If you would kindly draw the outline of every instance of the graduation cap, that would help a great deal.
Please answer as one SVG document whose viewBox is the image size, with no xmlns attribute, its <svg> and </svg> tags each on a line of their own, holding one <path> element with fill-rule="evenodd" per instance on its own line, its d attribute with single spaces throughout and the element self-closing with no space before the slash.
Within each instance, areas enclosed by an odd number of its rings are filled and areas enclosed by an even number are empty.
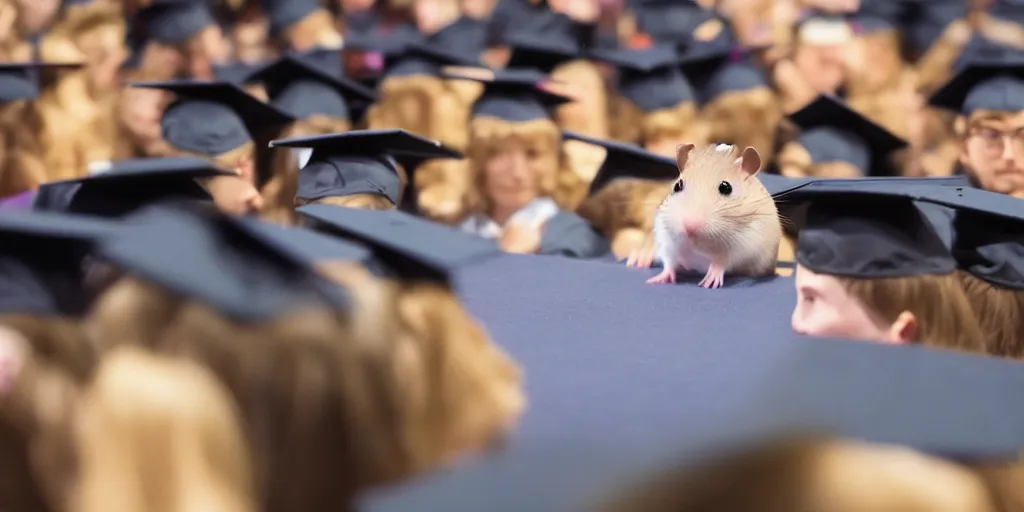
<svg viewBox="0 0 1024 512">
<path fill-rule="evenodd" d="M 184 205 L 159 205 L 141 210 L 126 218 L 118 233 L 104 241 L 97 254 L 122 269 L 161 286 L 183 297 L 198 300 L 239 321 L 256 322 L 312 306 L 346 307 L 347 302 L 343 288 L 322 278 L 302 259 L 270 242 L 261 234 L 255 234 L 240 219 L 208 209 L 191 208 Z"/>
<path fill-rule="evenodd" d="M 821 95 L 811 103 L 788 117 L 802 130 L 796 140 L 807 150 L 815 164 L 838 161 L 848 163 L 870 175 L 889 175 L 892 171 L 887 159 L 892 152 L 905 147 L 907 143 L 867 118 L 848 107 L 839 99 L 826 95 Z"/>
<path fill-rule="evenodd" d="M 475 58 L 471 55 L 435 45 L 425 42 L 409 42 L 401 51 L 385 53 L 384 70 L 386 76 L 408 76 L 421 75 L 436 76 L 444 66 L 475 66 L 479 64 L 479 55 Z"/>
<path fill-rule="evenodd" d="M 0 216 L 0 235 L 5 240 L 0 252 L 0 312 L 54 315 L 76 315 L 86 311 L 86 299 L 82 283 L 82 259 L 95 242 L 114 233 L 115 226 L 110 222 L 48 212 L 7 212 Z"/>
<path fill-rule="evenodd" d="M 345 119 L 351 119 L 349 103 L 367 104 L 376 101 L 376 96 L 373 91 L 358 83 L 339 74 L 332 74 L 306 61 L 299 56 L 287 55 L 251 74 L 250 80 L 262 82 L 266 89 L 272 105 L 298 119 L 303 119 L 319 114 Z"/>
<path fill-rule="evenodd" d="M 631 5 L 639 30 L 647 34 L 656 41 L 681 45 L 687 44 L 691 35 L 699 26 L 715 17 L 714 13 L 704 8 L 694 1 L 690 0 L 648 0 L 635 2 Z"/>
<path fill-rule="evenodd" d="M 968 11 L 967 4 L 959 0 L 932 0 L 928 2 L 915 2 L 909 6 L 912 11 L 905 17 L 910 22 L 904 24 L 904 35 L 907 39 L 911 48 L 919 55 L 924 53 L 938 40 L 949 25 L 957 20 L 966 18 Z"/>
<path fill-rule="evenodd" d="M 213 70 L 215 81 L 222 82 L 227 82 L 241 85 L 245 85 L 254 81 L 251 77 L 256 71 L 266 65 L 266 63 L 259 63 L 253 64 L 241 62 L 234 62 L 224 65 L 216 65 Z"/>
<path fill-rule="evenodd" d="M 988 110 L 1012 112 L 1024 110 L 1024 56 L 999 55 L 979 55 L 965 63 L 965 65 L 955 76 L 929 99 L 930 105 L 966 115 L 970 115 L 977 110 Z"/>
<path fill-rule="evenodd" d="M 988 6 L 988 13 L 992 16 L 998 19 L 1012 21 L 1018 24 L 1024 24 L 1024 4 L 1019 0 L 995 0 Z"/>
<path fill-rule="evenodd" d="M 573 100 L 567 97 L 548 90 L 545 85 L 549 80 L 548 76 L 536 70 L 520 69 L 485 70 L 481 68 L 480 73 L 471 73 L 467 71 L 450 71 L 442 70 L 443 76 L 454 79 L 464 79 L 484 83 L 484 90 L 473 106 L 472 115 L 493 117 L 512 122 L 523 122 L 551 118 L 550 109 Z"/>
<path fill-rule="evenodd" d="M 260 4 L 263 12 L 266 14 L 269 21 L 269 27 L 271 35 L 277 35 L 282 33 L 284 29 L 302 20 L 320 8 L 320 3 L 316 0 L 261 0 Z"/>
<path fill-rule="evenodd" d="M 36 209 L 109 217 L 121 217 L 151 203 L 174 200 L 212 200 L 209 193 L 196 179 L 235 174 L 215 168 L 208 160 L 196 157 L 168 157 L 130 160 L 114 163 L 107 172 L 77 179 L 50 183 L 42 185 L 36 200 Z"/>
<path fill-rule="evenodd" d="M 487 22 L 463 15 L 455 21 L 438 31 L 426 37 L 426 45 L 444 51 L 449 55 L 458 56 L 464 62 L 475 64 L 479 63 L 482 55 L 487 46 Z"/>
<path fill-rule="evenodd" d="M 862 0 L 859 9 L 849 19 L 856 32 L 868 33 L 891 30 L 895 30 L 900 27 L 901 18 L 904 13 L 904 4 L 899 2 L 893 2 L 885 0 Z"/>
<path fill-rule="evenodd" d="M 913 189 L 877 183 L 859 184 L 854 183 L 832 184 L 824 180 L 810 183 L 788 196 L 792 200 L 806 200 L 807 208 L 799 234 L 796 258 L 798 263 L 817 273 L 860 278 L 884 278 L 950 274 L 956 267 L 956 261 L 930 221 L 915 203 Z"/>
<path fill-rule="evenodd" d="M 361 130 L 335 134 L 276 140 L 271 143 L 272 147 L 289 147 L 312 148 L 313 152 L 305 166 L 299 171 L 297 199 L 312 200 L 328 197 L 361 194 L 376 194 L 386 196 L 393 204 L 398 205 L 402 187 L 396 163 L 401 164 L 409 176 L 411 184 L 413 171 L 425 160 L 436 158 L 462 158 L 461 153 L 446 147 L 437 141 L 421 137 L 401 129 L 383 130 Z"/>
<path fill-rule="evenodd" d="M 537 18 L 543 16 L 551 11 L 545 0 L 538 1 L 508 0 L 499 0 L 496 5 L 488 22 L 486 43 L 488 47 L 497 47 L 507 45 L 509 36 L 520 27 L 529 26 Z"/>
<path fill-rule="evenodd" d="M 426 280 L 447 284 L 453 271 L 502 254 L 495 242 L 417 217 L 398 210 L 367 210 L 318 204 L 311 204 L 296 209 L 300 214 L 314 222 L 314 228 L 340 234 L 372 249 L 377 260 L 401 280 Z"/>
<path fill-rule="evenodd" d="M 266 244 L 276 247 L 280 251 L 287 252 L 310 265 L 320 262 L 335 261 L 350 261 L 367 265 L 371 263 L 372 251 L 366 247 L 337 237 L 326 235 L 304 227 L 283 226 L 263 221 L 256 218 L 246 217 L 239 220 L 252 236 L 261 238 Z"/>
<path fill-rule="evenodd" d="M 576 140 L 605 148 L 607 152 L 603 162 L 590 186 L 590 190 L 588 195 L 592 196 L 615 180 L 622 178 L 632 178 L 659 181 L 666 181 L 678 178 L 679 172 L 676 159 L 647 151 L 637 146 L 616 141 L 593 138 L 578 133 L 566 131 L 562 133 L 564 139 Z"/>
<path fill-rule="evenodd" d="M 177 149 L 210 156 L 217 156 L 237 148 L 253 140 L 254 134 L 267 127 L 283 125 L 295 121 L 292 117 L 273 106 L 263 102 L 247 93 L 235 84 L 224 82 L 205 82 L 181 80 L 177 81 L 132 83 L 134 87 L 158 89 L 176 94 L 177 98 L 164 112 L 161 121 L 163 138 Z"/>
<path fill-rule="evenodd" d="M 561 64 L 580 57 L 582 50 L 576 32 L 576 22 L 564 14 L 553 11 L 549 11 L 533 19 L 530 24 L 509 35 L 507 39 L 511 52 L 506 68 L 527 68 L 536 69 L 544 73 L 550 73 Z"/>
<path fill-rule="evenodd" d="M 0 104 L 19 100 L 34 99 L 40 94 L 40 73 L 47 70 L 67 70 L 80 68 L 82 64 L 74 63 L 27 62 L 23 63 L 0 63 Z"/>
<path fill-rule="evenodd" d="M 592 58 L 615 65 L 619 70 L 618 91 L 633 104 L 648 112 L 675 107 L 685 102 L 697 101 L 696 95 L 689 82 L 683 74 L 678 55 L 674 48 L 666 46 L 656 46 L 648 49 L 636 50 L 594 50 L 589 53 Z"/>
<path fill-rule="evenodd" d="M 140 26 L 144 27 L 146 39 L 169 45 L 177 45 L 185 43 L 208 26 L 214 26 L 216 22 L 207 2 L 203 0 L 153 0 L 151 4 L 141 9 L 138 13 L 140 20 Z"/>
</svg>

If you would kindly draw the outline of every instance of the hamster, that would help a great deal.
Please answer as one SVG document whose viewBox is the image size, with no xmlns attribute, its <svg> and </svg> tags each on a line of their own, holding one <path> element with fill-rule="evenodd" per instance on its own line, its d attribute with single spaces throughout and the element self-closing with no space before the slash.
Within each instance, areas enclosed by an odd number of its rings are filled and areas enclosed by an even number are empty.
<svg viewBox="0 0 1024 512">
<path fill-rule="evenodd" d="M 657 254 L 663 262 L 663 272 L 647 281 L 652 284 L 675 283 L 677 268 L 707 272 L 699 286 L 715 289 L 722 286 L 726 272 L 749 276 L 773 275 L 782 234 L 782 228 L 775 202 L 756 176 L 761 166 L 761 157 L 754 148 L 748 147 L 737 157 L 734 145 L 709 146 L 697 149 L 691 143 L 677 147 L 677 162 L 680 174 L 671 192 L 660 205 L 655 218 L 654 233 Z"/>
</svg>

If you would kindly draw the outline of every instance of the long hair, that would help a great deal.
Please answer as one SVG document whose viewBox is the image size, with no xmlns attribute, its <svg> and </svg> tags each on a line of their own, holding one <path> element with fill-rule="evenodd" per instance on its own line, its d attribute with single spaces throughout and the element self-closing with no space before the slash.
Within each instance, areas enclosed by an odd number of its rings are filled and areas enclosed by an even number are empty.
<svg viewBox="0 0 1024 512">
<path fill-rule="evenodd" d="M 1020 359 L 1024 358 L 1024 292 L 995 286 L 964 271 L 957 271 L 957 275 L 976 318 L 982 333 L 985 337 L 989 354 L 1003 357 Z"/>
</svg>

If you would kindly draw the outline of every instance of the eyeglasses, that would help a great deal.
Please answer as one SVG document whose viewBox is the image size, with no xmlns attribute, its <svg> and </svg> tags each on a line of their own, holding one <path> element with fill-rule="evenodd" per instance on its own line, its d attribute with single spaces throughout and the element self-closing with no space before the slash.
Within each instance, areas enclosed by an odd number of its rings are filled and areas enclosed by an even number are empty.
<svg viewBox="0 0 1024 512">
<path fill-rule="evenodd" d="M 1024 128 L 1020 128 L 1010 131 L 1002 131 L 994 128 L 986 127 L 973 127 L 970 132 L 971 136 L 976 138 L 982 142 L 982 149 L 987 153 L 991 155 L 999 155 L 1005 150 L 1007 141 L 1009 143 L 1013 154 L 1018 157 L 1024 157 Z"/>
</svg>

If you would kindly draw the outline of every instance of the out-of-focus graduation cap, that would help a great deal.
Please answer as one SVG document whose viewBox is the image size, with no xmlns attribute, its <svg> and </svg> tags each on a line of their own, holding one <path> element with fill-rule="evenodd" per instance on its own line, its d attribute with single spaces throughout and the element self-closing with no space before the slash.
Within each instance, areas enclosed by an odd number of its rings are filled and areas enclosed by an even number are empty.
<svg viewBox="0 0 1024 512">
<path fill-rule="evenodd" d="M 955 76 L 930 98 L 929 103 L 933 106 L 968 115 L 977 110 L 988 110 L 1014 112 L 1024 110 L 1024 53 L 1011 51 L 1007 49 L 1001 51 L 992 43 L 976 37 L 974 41 L 975 47 L 965 51 L 966 58 L 961 63 L 961 67 Z"/>
<path fill-rule="evenodd" d="M 576 22 L 563 13 L 549 11 L 533 19 L 530 24 L 518 29 L 506 38 L 511 52 L 506 68 L 536 69 L 544 73 L 550 73 L 561 64 L 580 57 L 582 50 L 576 31 Z"/>
<path fill-rule="evenodd" d="M 546 0 L 535 1 L 531 0 L 499 0 L 493 11 L 487 26 L 487 47 L 494 47 L 507 45 L 509 36 L 518 28 L 530 25 L 534 20 L 551 12 Z"/>
<path fill-rule="evenodd" d="M 855 31 L 861 33 L 868 33 L 898 29 L 905 6 L 904 2 L 893 2 L 885 0 L 862 0 L 860 7 L 857 12 L 850 16 L 849 20 Z"/>
<path fill-rule="evenodd" d="M 316 0 L 261 0 L 260 4 L 263 11 L 267 16 L 269 23 L 270 33 L 274 35 L 280 34 L 284 29 L 302 20 L 320 8 L 320 3 Z"/>
<path fill-rule="evenodd" d="M 277 140 L 271 143 L 272 147 L 289 147 L 312 148 L 313 152 L 308 162 L 299 172 L 297 198 L 311 200 L 327 197 L 360 194 L 382 194 L 397 205 L 403 189 L 395 163 L 401 164 L 412 182 L 412 176 L 416 168 L 425 160 L 436 158 L 463 158 L 462 154 L 443 145 L 438 141 L 424 138 L 401 129 L 362 130 L 333 134 Z"/>
<path fill-rule="evenodd" d="M 144 28 L 146 39 L 165 44 L 177 45 L 186 42 L 205 28 L 217 24 L 207 2 L 203 0 L 154 0 L 151 4 L 141 9 L 138 14 L 141 24 Z"/>
<path fill-rule="evenodd" d="M 618 91 L 633 104 L 648 112 L 675 107 L 683 103 L 697 100 L 695 93 L 682 71 L 678 54 L 673 47 L 661 45 L 647 49 L 635 50 L 594 50 L 589 54 L 592 58 L 615 65 L 619 70 Z"/>
<path fill-rule="evenodd" d="M 40 91 L 40 73 L 47 70 L 67 70 L 80 68 L 82 64 L 74 63 L 27 62 L 23 63 L 0 63 L 0 104 L 19 100 L 32 99 L 36 98 Z"/>
<path fill-rule="evenodd" d="M 614 181 L 621 178 L 632 178 L 657 181 L 666 181 L 678 178 L 679 174 L 676 159 L 647 151 L 637 146 L 616 141 L 593 138 L 577 133 L 568 131 L 563 133 L 563 139 L 576 140 L 601 147 L 606 149 L 605 159 L 591 184 L 589 195 L 593 195 Z"/>
<path fill-rule="evenodd" d="M 802 130 L 796 140 L 808 151 L 814 164 L 837 161 L 849 163 L 869 175 L 884 175 L 892 173 L 892 167 L 888 162 L 889 155 L 894 151 L 906 147 L 907 143 L 879 125 L 848 107 L 839 99 L 825 95 L 821 95 L 811 103 L 788 117 Z"/>
<path fill-rule="evenodd" d="M 162 158 L 128 160 L 114 163 L 106 172 L 82 178 L 45 184 L 40 187 L 40 192 L 36 199 L 36 209 L 109 217 L 120 217 L 152 203 L 173 200 L 211 200 L 211 195 L 195 180 L 209 177 L 234 174 L 216 168 L 207 160 L 196 157 L 170 157 Z"/>
<path fill-rule="evenodd" d="M 737 47 L 727 34 L 710 41 L 692 41 L 681 54 L 681 66 L 685 75 L 697 91 L 701 101 L 705 103 L 725 93 L 746 91 L 767 86 L 768 82 L 764 74 L 751 60 L 748 52 Z"/>
<path fill-rule="evenodd" d="M 512 122 L 524 122 L 551 117 L 551 109 L 559 105 L 573 101 L 567 97 L 548 90 L 545 85 L 550 81 L 548 76 L 535 70 L 524 69 L 480 70 L 442 70 L 443 76 L 454 79 L 463 79 L 477 81 L 484 84 L 484 91 L 474 104 L 472 111 L 472 116 L 488 116 Z"/>
<path fill-rule="evenodd" d="M 636 21 L 638 29 L 656 41 L 670 44 L 683 45 L 688 43 L 690 35 L 703 23 L 715 17 L 714 13 L 704 8 L 694 1 L 690 0 L 638 0 L 629 3 Z"/>
<path fill-rule="evenodd" d="M 452 273 L 456 270 L 502 254 L 495 242 L 417 217 L 398 210 L 367 210 L 319 204 L 312 204 L 296 208 L 300 214 L 313 221 L 315 228 L 331 233 L 336 233 L 371 248 L 377 261 L 383 264 L 387 270 L 401 280 L 424 280 L 448 284 Z"/>
<path fill-rule="evenodd" d="M 273 106 L 263 102 L 247 93 L 235 84 L 223 82 L 168 81 L 133 83 L 135 87 L 158 89 L 177 94 L 177 99 L 166 108 L 161 120 L 163 138 L 175 148 L 195 153 L 212 156 L 223 154 L 253 140 L 256 133 L 269 127 L 279 126 L 295 121 L 292 117 Z"/>
<path fill-rule="evenodd" d="M 487 22 L 466 16 L 462 16 L 455 21 L 433 34 L 426 37 L 426 44 L 431 47 L 440 49 L 453 56 L 459 56 L 463 62 L 478 64 L 487 45 Z"/>
<path fill-rule="evenodd" d="M 208 209 L 194 208 L 188 205 L 160 205 L 141 210 L 126 218 L 118 233 L 106 240 L 98 250 L 98 255 L 122 269 L 150 281 L 186 298 L 196 299 L 239 321 L 256 322 L 311 306 L 345 307 L 347 301 L 342 288 L 322 278 L 302 259 L 287 251 L 283 251 L 261 233 L 254 233 L 242 220 Z"/>
<path fill-rule="evenodd" d="M 304 119 L 312 115 L 320 114 L 345 119 L 350 119 L 350 101 L 359 104 L 376 102 L 376 94 L 366 87 L 339 74 L 332 74 L 305 61 L 300 56 L 286 55 L 262 68 L 251 75 L 249 80 L 262 82 L 266 89 L 272 105 L 298 119 Z"/>
<path fill-rule="evenodd" d="M 967 4 L 959 0 L 932 0 L 925 2 L 914 2 L 909 5 L 910 11 L 904 18 L 909 22 L 904 24 L 904 35 L 912 49 L 919 55 L 923 54 L 938 40 L 949 25 L 956 20 L 966 18 L 968 11 Z"/>
<path fill-rule="evenodd" d="M 259 63 L 253 64 L 242 62 L 234 62 L 227 64 L 214 66 L 213 72 L 216 81 L 223 82 L 227 82 L 241 85 L 245 85 L 254 81 L 251 77 L 258 70 L 267 65 L 267 63 Z"/>
<path fill-rule="evenodd" d="M 308 264 L 332 261 L 349 261 L 366 265 L 372 263 L 372 251 L 367 247 L 337 237 L 326 235 L 304 227 L 295 227 L 283 226 L 263 221 L 256 218 L 246 217 L 239 220 L 253 236 L 262 238 L 264 242 L 292 255 Z"/>
<path fill-rule="evenodd" d="M 110 222 L 48 212 L 8 212 L 0 216 L 0 235 L 4 240 L 0 252 L 0 313 L 15 313 L 75 315 L 84 312 L 86 307 L 84 290 L 81 285 L 82 259 L 93 244 L 114 231 L 114 225 Z"/>
</svg>

